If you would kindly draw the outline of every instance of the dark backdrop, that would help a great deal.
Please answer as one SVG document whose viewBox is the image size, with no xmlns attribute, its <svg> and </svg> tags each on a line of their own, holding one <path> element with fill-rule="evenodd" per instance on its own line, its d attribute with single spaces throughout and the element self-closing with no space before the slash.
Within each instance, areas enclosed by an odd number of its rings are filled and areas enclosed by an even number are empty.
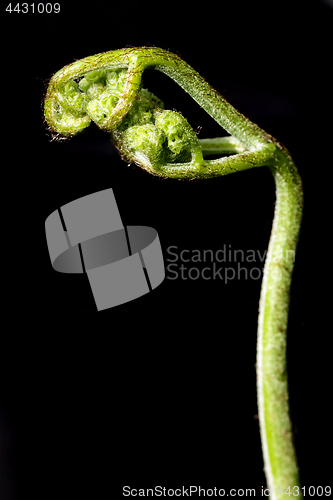
<svg viewBox="0 0 333 500">
<path fill-rule="evenodd" d="M 328 410 L 330 379 L 330 304 L 325 302 L 330 287 L 329 218 L 332 172 L 330 120 L 331 92 L 330 60 L 333 8 L 326 2 L 268 2 L 265 7 L 239 3 L 197 4 L 182 10 L 182 5 L 98 2 L 72 5 L 61 3 L 61 14 L 5 13 L 2 23 L 2 85 L 3 217 L 5 260 L 3 279 L 4 286 L 0 407 L 1 443 L 1 500 L 77 498 L 108 498 L 121 495 L 122 486 L 141 487 L 192 485 L 210 488 L 255 488 L 258 495 L 265 484 L 257 416 L 255 363 L 257 318 L 261 279 L 218 280 L 168 279 L 152 293 L 127 304 L 97 313 L 85 276 L 61 275 L 51 269 L 44 235 L 44 221 L 55 208 L 80 197 L 112 186 L 125 225 L 148 225 L 157 229 L 166 259 L 167 248 L 209 250 L 226 248 L 264 252 L 268 244 L 275 201 L 274 184 L 270 172 L 265 168 L 200 182 L 184 182 L 154 177 L 135 166 L 127 167 L 109 141 L 108 135 L 92 126 L 80 136 L 63 143 L 50 142 L 43 124 L 41 102 L 49 77 L 66 64 L 89 55 L 128 46 L 155 45 L 178 53 L 237 108 L 288 147 L 302 175 L 305 197 L 304 217 L 292 285 L 288 341 L 288 360 L 291 412 L 302 483 L 305 487 L 329 484 L 330 415 Z M 202 126 L 199 137 L 212 137 L 227 134 L 166 76 L 148 69 L 144 75 L 144 85 L 164 100 L 167 109 L 179 109 L 195 129 Z"/>
</svg>

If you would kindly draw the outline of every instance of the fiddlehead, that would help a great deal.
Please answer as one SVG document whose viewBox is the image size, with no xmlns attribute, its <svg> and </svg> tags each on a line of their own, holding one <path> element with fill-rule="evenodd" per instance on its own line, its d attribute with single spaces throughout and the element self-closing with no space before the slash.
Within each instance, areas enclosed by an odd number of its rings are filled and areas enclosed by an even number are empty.
<svg viewBox="0 0 333 500">
<path fill-rule="evenodd" d="M 214 177 L 265 164 L 275 150 L 274 139 L 254 124 L 248 133 L 249 121 L 229 104 L 197 73 L 177 56 L 160 49 L 147 47 L 136 49 L 124 49 L 91 56 L 67 66 L 53 76 L 50 82 L 44 103 L 45 117 L 50 130 L 58 137 L 70 137 L 84 130 L 93 120 L 101 129 L 111 132 L 111 139 L 126 160 L 137 164 L 151 173 L 164 177 L 185 178 L 189 179 Z M 231 133 L 239 132 L 239 138 L 229 137 L 229 152 L 237 152 L 232 141 L 237 141 L 237 147 L 241 154 L 218 160 L 207 160 L 203 158 L 203 152 L 210 153 L 210 148 L 205 149 L 205 142 L 201 143 L 185 118 L 178 113 L 170 111 L 163 111 L 164 106 L 161 100 L 142 87 L 141 74 L 149 66 L 165 73 L 176 81 L 223 126 Z M 225 152 L 226 142 L 219 144 L 221 152 Z M 223 108 L 223 114 L 217 112 L 217 104 Z"/>
<path fill-rule="evenodd" d="M 257 385 L 259 418 L 265 469 L 271 500 L 290 494 L 287 489 L 299 488 L 297 496 L 302 499 L 289 415 L 286 361 L 286 338 L 291 278 L 294 262 L 288 258 L 296 250 L 302 214 L 303 196 L 301 179 L 290 155 L 285 147 L 234 108 L 193 69 L 178 56 L 154 47 L 142 47 L 108 52 L 88 57 L 67 66 L 53 76 L 50 82 L 44 103 L 45 117 L 49 127 L 57 135 L 69 137 L 82 131 L 93 121 L 102 129 L 111 133 L 111 138 L 125 159 L 136 163 L 149 172 L 159 176 L 186 179 L 206 179 L 260 166 L 268 166 L 274 176 L 277 196 L 273 226 L 265 266 L 260 301 L 257 352 Z M 199 140 L 187 121 L 177 112 L 164 110 L 161 100 L 142 87 L 141 75 L 148 66 L 165 73 L 174 80 L 229 133 L 229 137 Z M 206 160 L 203 155 L 219 153 L 232 155 L 215 160 Z"/>
<path fill-rule="evenodd" d="M 177 112 L 164 110 L 164 103 L 152 93 L 142 87 L 138 79 L 135 88 L 135 99 L 131 103 L 131 107 L 126 107 L 127 114 L 122 113 L 122 120 L 120 124 L 110 119 L 115 113 L 120 104 L 128 101 L 128 89 L 126 85 L 130 78 L 128 69 L 98 69 L 84 73 L 77 78 L 73 78 L 59 84 L 55 83 L 53 95 L 49 92 L 45 101 L 45 116 L 51 131 L 65 137 L 71 137 L 84 130 L 93 121 L 100 128 L 111 132 L 111 139 L 127 162 L 134 162 L 146 169 L 156 174 L 162 165 L 178 163 L 191 162 L 195 165 L 200 165 L 203 159 L 200 145 L 197 136 L 185 118 Z"/>
</svg>

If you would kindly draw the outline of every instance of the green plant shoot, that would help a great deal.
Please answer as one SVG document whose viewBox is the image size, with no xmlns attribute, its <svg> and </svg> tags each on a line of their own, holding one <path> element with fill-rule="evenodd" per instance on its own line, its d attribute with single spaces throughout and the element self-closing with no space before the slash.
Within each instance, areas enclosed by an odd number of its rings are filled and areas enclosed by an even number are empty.
<svg viewBox="0 0 333 500">
<path fill-rule="evenodd" d="M 112 141 L 126 162 L 135 163 L 151 174 L 166 178 L 189 179 L 207 179 L 266 165 L 272 173 L 276 186 L 275 212 L 265 265 L 260 299 L 257 344 L 257 394 L 259 418 L 265 472 L 271 500 L 276 500 L 291 494 L 302 498 L 291 424 L 289 413 L 286 356 L 287 328 L 291 281 L 295 255 L 302 215 L 303 197 L 302 183 L 296 167 L 288 150 L 274 138 L 244 116 L 211 87 L 207 81 L 177 55 L 155 47 L 142 47 L 117 50 L 90 56 L 64 67 L 51 78 L 45 98 L 44 107 L 46 123 L 55 138 L 71 137 L 83 131 L 93 120 L 100 129 L 110 132 Z M 186 119 L 176 111 L 165 110 L 161 99 L 142 87 L 142 74 L 146 68 L 152 68 L 165 74 L 176 82 L 222 127 L 231 135 L 225 137 L 200 140 Z M 211 160 L 206 158 L 211 154 L 225 156 Z"/>
</svg>

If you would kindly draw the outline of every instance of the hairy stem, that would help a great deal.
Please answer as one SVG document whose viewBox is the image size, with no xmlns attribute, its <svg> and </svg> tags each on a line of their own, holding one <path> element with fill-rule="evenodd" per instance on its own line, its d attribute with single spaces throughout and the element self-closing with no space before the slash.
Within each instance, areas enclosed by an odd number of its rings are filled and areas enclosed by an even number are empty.
<svg viewBox="0 0 333 500">
<path fill-rule="evenodd" d="M 257 347 L 257 392 L 260 427 L 266 477 L 272 500 L 280 499 L 288 489 L 302 499 L 296 457 L 293 441 L 292 427 L 289 415 L 286 355 L 286 345 L 290 287 L 296 249 L 302 214 L 303 197 L 301 180 L 291 158 L 280 158 L 279 165 L 271 168 L 276 184 L 276 199 L 274 220 L 266 259 L 260 300 Z"/>
</svg>

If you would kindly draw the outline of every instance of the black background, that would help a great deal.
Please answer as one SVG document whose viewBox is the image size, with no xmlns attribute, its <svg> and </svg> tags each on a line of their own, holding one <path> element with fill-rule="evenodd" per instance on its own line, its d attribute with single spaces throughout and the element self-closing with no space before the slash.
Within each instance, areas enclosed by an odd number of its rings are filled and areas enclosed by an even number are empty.
<svg viewBox="0 0 333 500">
<path fill-rule="evenodd" d="M 329 403 L 331 353 L 329 345 L 331 324 L 329 299 L 331 169 L 331 49 L 333 7 L 320 1 L 257 4 L 224 2 L 189 6 L 134 3 L 97 2 L 85 5 L 61 3 L 61 14 L 8 14 L 2 15 L 2 146 L 4 251 L 3 286 L 6 290 L 3 318 L 0 406 L 1 442 L 1 500 L 72 498 L 108 498 L 121 495 L 121 486 L 142 487 L 192 485 L 227 488 L 260 488 L 265 485 L 257 416 L 255 360 L 260 280 L 166 280 L 154 292 L 129 303 L 97 313 L 85 276 L 64 275 L 51 270 L 44 233 L 44 221 L 53 210 L 79 197 L 112 187 L 125 225 L 147 225 L 157 229 L 164 252 L 170 245 L 180 249 L 218 250 L 225 245 L 235 249 L 263 251 L 267 248 L 275 202 L 274 183 L 269 171 L 265 168 L 205 181 L 189 182 L 157 178 L 134 166 L 127 167 L 109 141 L 108 135 L 93 125 L 81 135 L 63 143 L 51 142 L 43 123 L 41 102 L 49 77 L 65 65 L 88 55 L 128 46 L 155 45 L 179 54 L 242 112 L 289 148 L 304 182 L 305 207 L 291 293 L 288 345 L 290 404 L 302 484 L 306 486 L 329 485 L 330 414 Z M 156 71 L 145 71 L 143 84 L 163 100 L 167 109 L 179 109 L 195 129 L 202 126 L 199 138 L 226 135 L 175 83 Z"/>
</svg>

